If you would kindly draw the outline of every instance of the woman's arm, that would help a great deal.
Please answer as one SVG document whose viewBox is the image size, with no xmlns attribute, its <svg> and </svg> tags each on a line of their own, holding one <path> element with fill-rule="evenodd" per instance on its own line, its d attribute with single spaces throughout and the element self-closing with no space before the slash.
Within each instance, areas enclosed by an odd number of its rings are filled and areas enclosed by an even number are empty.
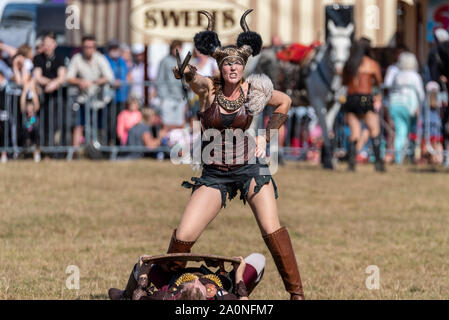
<svg viewBox="0 0 449 320">
<path fill-rule="evenodd" d="M 143 133 L 142 138 L 143 142 L 145 146 L 152 149 L 157 148 L 160 144 L 161 139 L 160 137 L 156 138 L 152 137 L 150 133 L 150 132 L 146 131 L 148 132 Z"/>
<path fill-rule="evenodd" d="M 23 83 L 22 79 L 22 75 L 19 64 L 22 64 L 22 68 L 24 68 L 23 63 L 23 57 L 19 56 L 17 56 L 13 61 L 13 78 L 12 80 L 18 85 L 22 85 Z"/>
<path fill-rule="evenodd" d="M 290 108 L 292 102 L 290 97 L 284 93 L 274 89 L 271 99 L 268 101 L 268 105 L 275 107 L 275 109 L 268 123 L 267 128 L 266 139 L 268 143 L 273 135 L 276 132 L 271 130 L 277 130 L 284 124 L 288 117 L 287 114 Z"/>
<path fill-rule="evenodd" d="M 184 71 L 184 76 L 186 81 L 189 85 L 193 92 L 199 96 L 199 105 L 200 111 L 204 111 L 209 102 L 209 96 L 213 89 L 213 82 L 210 78 L 199 75 L 196 71 L 196 69 L 194 66 L 188 65 Z M 173 70 L 174 75 L 176 79 L 181 79 L 177 65 Z"/>
<path fill-rule="evenodd" d="M 381 70 L 380 65 L 376 62 L 374 60 L 373 66 L 374 70 L 374 77 L 377 85 L 380 86 L 383 82 Z"/>
<path fill-rule="evenodd" d="M 290 97 L 286 94 L 277 90 L 274 90 L 271 98 L 268 102 L 268 105 L 271 106 L 275 107 L 274 113 L 278 113 L 287 114 L 292 102 Z"/>
<path fill-rule="evenodd" d="M 5 52 L 11 57 L 13 57 L 17 52 L 17 48 L 8 45 L 2 42 L 0 42 L 0 50 Z"/>
<path fill-rule="evenodd" d="M 271 139 L 286 121 L 288 117 L 287 114 L 290 108 L 291 104 L 291 98 L 287 95 L 274 89 L 271 99 L 266 103 L 270 106 L 276 107 L 267 125 L 266 131 L 265 135 L 261 135 L 257 136 L 256 141 L 256 157 L 264 158 L 266 154 L 266 146 L 271 140 Z"/>
</svg>

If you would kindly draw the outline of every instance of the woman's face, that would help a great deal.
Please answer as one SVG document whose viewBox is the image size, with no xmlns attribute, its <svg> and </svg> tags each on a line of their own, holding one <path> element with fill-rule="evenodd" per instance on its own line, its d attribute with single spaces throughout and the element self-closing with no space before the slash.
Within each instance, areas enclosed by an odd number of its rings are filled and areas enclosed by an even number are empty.
<svg viewBox="0 0 449 320">
<path fill-rule="evenodd" d="M 237 84 L 241 81 L 243 74 L 244 67 L 241 61 L 237 60 L 238 61 L 224 61 L 223 64 L 221 72 L 225 83 L 233 84 Z"/>
<path fill-rule="evenodd" d="M 137 101 L 136 100 L 132 100 L 128 105 L 128 109 L 131 111 L 137 111 L 139 109 L 139 105 Z"/>
</svg>

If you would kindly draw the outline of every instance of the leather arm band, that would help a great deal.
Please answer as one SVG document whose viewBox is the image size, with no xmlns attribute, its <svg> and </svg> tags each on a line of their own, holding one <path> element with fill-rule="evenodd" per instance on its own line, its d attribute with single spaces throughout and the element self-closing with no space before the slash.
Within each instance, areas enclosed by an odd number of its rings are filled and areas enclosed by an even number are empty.
<svg viewBox="0 0 449 320">
<path fill-rule="evenodd" d="M 237 296 L 242 297 L 248 297 L 248 294 L 247 289 L 245 284 L 242 279 L 241 281 L 237 283 L 236 288 L 236 292 Z"/>
<path fill-rule="evenodd" d="M 271 132 L 272 128 L 277 130 L 285 123 L 288 118 L 288 115 L 281 113 L 273 113 L 267 125 L 266 132 L 266 139 L 267 143 L 269 143 L 274 132 Z"/>
</svg>

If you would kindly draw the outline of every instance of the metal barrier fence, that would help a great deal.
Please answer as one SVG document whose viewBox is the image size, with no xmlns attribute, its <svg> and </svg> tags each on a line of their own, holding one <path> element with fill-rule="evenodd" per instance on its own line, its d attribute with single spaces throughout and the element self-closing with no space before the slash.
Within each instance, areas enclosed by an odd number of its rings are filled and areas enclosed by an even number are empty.
<svg viewBox="0 0 449 320">
<path fill-rule="evenodd" d="M 89 95 L 80 93 L 78 87 L 64 85 L 52 94 L 39 93 L 39 111 L 35 114 L 27 109 L 28 104 L 32 104 L 31 93 L 21 100 L 23 89 L 13 83 L 0 88 L 0 152 L 4 151 L 15 156 L 21 153 L 27 153 L 39 150 L 44 153 L 59 154 L 65 154 L 67 160 L 71 160 L 75 152 L 85 150 L 91 157 L 99 157 L 109 153 L 113 159 L 120 153 L 125 153 L 135 152 L 144 153 L 170 152 L 168 147 L 162 147 L 154 149 L 140 146 L 121 146 L 118 141 L 116 127 L 118 114 L 125 109 L 127 103 L 124 99 L 118 100 L 114 93 L 115 90 L 105 86 L 91 90 Z M 116 90 L 128 89 L 135 85 L 150 87 L 151 83 L 128 83 Z M 82 134 L 77 137 L 75 133 L 81 130 Z"/>
<path fill-rule="evenodd" d="M 127 83 L 117 89 L 112 89 L 108 87 L 90 88 L 90 95 L 82 94 L 77 87 L 64 86 L 52 94 L 41 93 L 39 96 L 40 108 L 33 123 L 31 114 L 27 114 L 26 105 L 21 105 L 21 88 L 12 84 L 0 88 L 0 152 L 4 151 L 14 154 L 34 151 L 37 147 L 42 153 L 64 154 L 67 160 L 71 160 L 75 152 L 83 150 L 93 157 L 108 157 L 113 160 L 130 153 L 150 153 L 167 155 L 170 151 L 169 146 L 165 145 L 152 149 L 144 146 L 120 145 L 117 135 L 117 117 L 126 107 L 125 97 L 132 91 L 139 91 L 143 100 L 155 83 L 150 82 L 143 83 Z M 305 160 L 307 151 L 316 148 L 307 144 L 305 133 L 309 133 L 308 127 L 311 121 L 315 121 L 313 108 L 292 108 L 289 119 L 287 123 L 286 144 L 282 151 L 288 159 Z M 421 140 L 425 141 L 428 150 L 433 154 L 438 153 L 432 146 L 429 133 L 430 124 L 429 117 L 429 97 L 427 96 L 418 117 L 417 145 L 421 145 Z M 338 151 L 345 152 L 347 145 L 348 131 L 341 111 L 336 120 L 334 128 L 335 142 Z M 383 119 L 383 114 L 381 110 L 380 115 L 382 132 L 391 135 L 394 131 Z M 305 138 L 301 147 L 290 145 L 291 140 L 295 135 L 297 139 Z M 76 133 L 81 126 L 84 139 L 78 143 Z M 263 128 L 263 116 L 257 120 L 256 128 Z M 413 150 L 403 151 L 411 156 Z M 118 91 L 122 91 L 127 94 L 115 95 Z M 384 102 L 388 102 L 388 97 L 384 95 Z M 390 153 L 394 150 L 385 150 Z"/>
<path fill-rule="evenodd" d="M 39 148 L 42 152 L 55 153 L 67 153 L 69 159 L 80 147 L 76 147 L 71 144 L 74 113 L 70 103 L 70 99 L 67 99 L 67 87 L 60 88 L 59 90 L 51 94 L 41 94 L 39 97 L 39 110 L 36 114 L 31 110 L 35 107 L 29 94 L 22 101 L 22 88 L 13 83 L 0 89 L 0 111 L 2 115 L 2 119 L 0 137 L 0 151 L 16 154 L 23 152 L 29 152 Z"/>
</svg>

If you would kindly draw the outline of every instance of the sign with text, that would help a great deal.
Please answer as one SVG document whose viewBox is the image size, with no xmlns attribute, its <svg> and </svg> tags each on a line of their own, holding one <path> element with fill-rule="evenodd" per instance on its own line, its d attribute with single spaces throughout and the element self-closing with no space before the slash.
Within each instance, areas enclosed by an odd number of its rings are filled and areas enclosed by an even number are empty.
<svg viewBox="0 0 449 320">
<path fill-rule="evenodd" d="M 234 2 L 221 0 L 187 0 L 183 1 L 173 0 L 155 0 L 136 5 L 131 9 L 130 24 L 134 31 L 142 33 L 151 36 L 170 39 L 191 40 L 196 33 L 206 28 L 208 24 L 207 18 L 198 11 L 205 10 L 211 12 L 215 19 L 215 31 L 223 38 L 231 36 L 241 32 L 240 23 L 240 17 L 247 8 L 244 6 Z"/>
</svg>

